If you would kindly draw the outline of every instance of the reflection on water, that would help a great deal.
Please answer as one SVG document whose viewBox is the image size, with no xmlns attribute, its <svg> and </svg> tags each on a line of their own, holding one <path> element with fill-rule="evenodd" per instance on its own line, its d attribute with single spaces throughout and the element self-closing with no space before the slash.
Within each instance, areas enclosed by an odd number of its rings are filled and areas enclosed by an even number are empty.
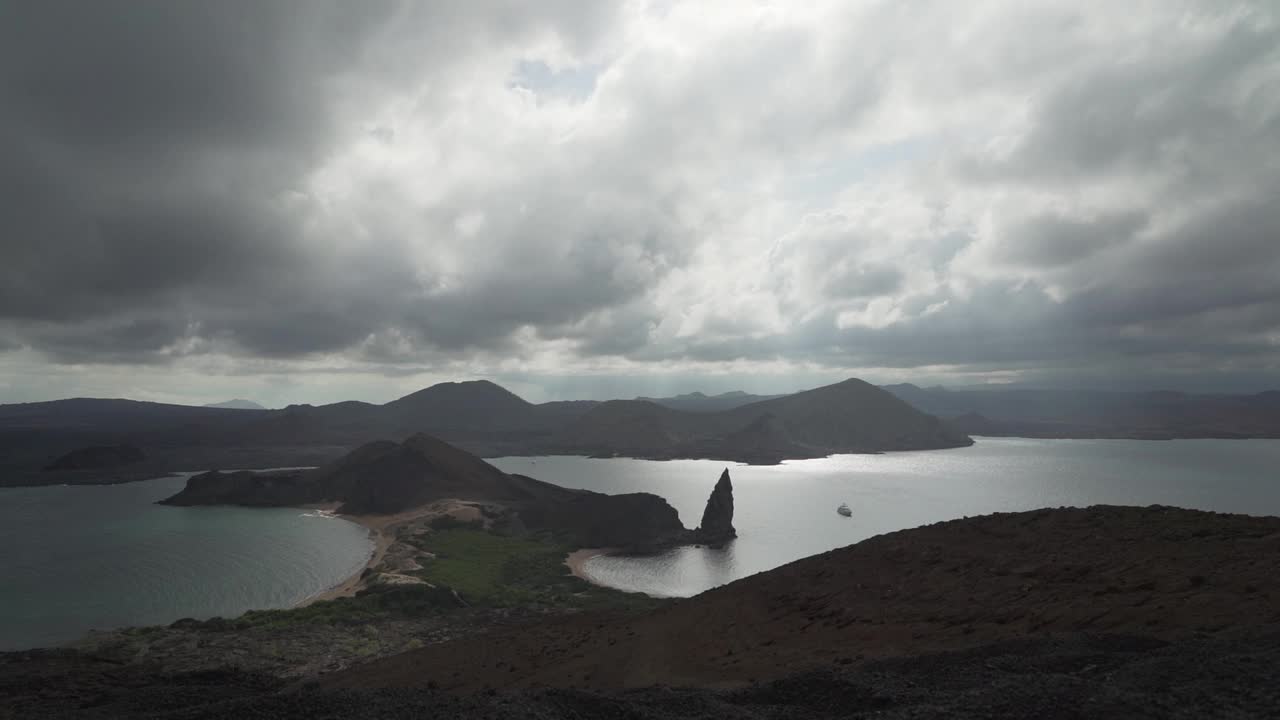
<svg viewBox="0 0 1280 720">
<path fill-rule="evenodd" d="M 799 559 L 883 533 L 971 515 L 1069 505 L 1115 504 L 1134 505 L 1162 504 L 1227 512 L 1280 515 L 1280 440 L 1192 440 L 1180 441 L 1060 440 L 980 438 L 975 446 L 951 450 L 838 456 L 766 467 L 729 465 L 735 488 L 735 523 L 740 537 L 723 549 L 687 547 L 645 557 L 597 557 L 587 562 L 584 571 L 605 585 L 663 596 L 686 596 Z M 696 523 L 724 463 L 712 461 L 650 461 L 557 456 L 540 458 L 502 458 L 492 461 L 502 469 L 569 486 L 611 493 L 645 491 L 664 496 L 678 511 L 687 526 Z M 835 512 L 841 502 L 849 503 L 853 517 L 845 518 Z"/>
</svg>

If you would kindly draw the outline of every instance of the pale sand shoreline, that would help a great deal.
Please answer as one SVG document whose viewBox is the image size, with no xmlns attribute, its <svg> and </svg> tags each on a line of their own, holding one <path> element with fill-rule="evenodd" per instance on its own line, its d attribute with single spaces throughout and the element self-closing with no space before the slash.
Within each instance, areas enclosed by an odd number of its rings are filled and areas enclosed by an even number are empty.
<svg viewBox="0 0 1280 720">
<path fill-rule="evenodd" d="M 335 517 L 366 527 L 375 546 L 365 565 L 352 575 L 338 584 L 326 590 L 308 597 L 296 603 L 293 607 L 304 607 L 317 602 L 344 597 L 353 597 L 363 586 L 363 573 L 381 563 L 388 549 L 395 540 L 395 528 L 401 525 L 439 511 L 433 505 L 425 506 L 393 515 L 359 515 L 336 513 L 338 503 L 304 505 L 301 509 L 318 510 L 334 513 Z"/>
<path fill-rule="evenodd" d="M 585 571 L 585 564 L 593 558 L 610 554 L 618 551 L 618 548 L 585 548 L 569 553 L 564 562 L 569 569 L 571 574 L 591 584 L 603 587 L 607 587 Z"/>
<path fill-rule="evenodd" d="M 318 602 L 353 596 L 363 587 L 364 573 L 380 564 L 396 538 L 395 528 L 431 514 L 438 514 L 440 510 L 436 503 L 393 515 L 355 515 L 336 513 L 339 503 L 305 504 L 299 509 L 316 510 L 333 513 L 335 517 L 355 523 L 367 529 L 374 544 L 374 548 L 364 566 L 343 581 L 323 591 L 310 596 L 294 604 L 295 608 L 304 607 Z M 566 557 L 564 563 L 573 575 L 593 585 L 607 587 L 589 575 L 585 570 L 586 562 L 596 557 L 617 552 L 618 548 L 584 548 L 569 553 Z"/>
</svg>

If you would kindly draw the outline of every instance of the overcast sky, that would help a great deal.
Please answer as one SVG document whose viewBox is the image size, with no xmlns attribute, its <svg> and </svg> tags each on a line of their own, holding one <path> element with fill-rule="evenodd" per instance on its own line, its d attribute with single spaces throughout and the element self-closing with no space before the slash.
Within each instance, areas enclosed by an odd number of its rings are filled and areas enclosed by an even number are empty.
<svg viewBox="0 0 1280 720">
<path fill-rule="evenodd" d="M 1273 1 L 933 2 L 607 2 L 596 0 L 384 2 L 30 1 L 0 6 L 0 403 L 88 395 L 199 403 L 243 396 L 271 405 L 355 398 L 381 402 L 439 380 L 489 377 L 534 400 L 736 389 L 776 393 L 840 379 L 1252 391 L 1280 387 L 1280 9 Z"/>
</svg>

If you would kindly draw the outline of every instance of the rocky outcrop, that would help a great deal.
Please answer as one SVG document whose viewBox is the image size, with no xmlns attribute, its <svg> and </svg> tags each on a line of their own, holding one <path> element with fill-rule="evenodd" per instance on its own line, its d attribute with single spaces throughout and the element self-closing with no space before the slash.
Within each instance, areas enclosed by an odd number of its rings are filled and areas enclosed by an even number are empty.
<svg viewBox="0 0 1280 720">
<path fill-rule="evenodd" d="M 699 527 L 695 532 L 696 539 L 700 542 L 713 545 L 723 544 L 736 537 L 736 531 L 732 523 L 734 511 L 733 488 L 727 467 L 722 473 L 709 498 L 705 507 Z"/>
<path fill-rule="evenodd" d="M 578 547 L 614 548 L 631 553 L 649 553 L 686 542 L 689 532 L 680 521 L 678 513 L 665 499 L 651 493 L 635 493 L 611 495 L 586 491 L 573 491 L 569 494 L 518 506 L 518 517 L 532 530 L 546 530 L 557 534 Z"/>
<path fill-rule="evenodd" d="M 246 471 L 227 472 L 213 471 L 190 477 L 183 490 L 159 503 L 164 505 L 183 506 L 218 505 L 236 505 L 256 507 L 270 507 L 298 505 L 319 500 L 315 487 L 305 471 L 290 471 L 265 473 Z"/>
<path fill-rule="evenodd" d="M 48 471 L 91 470 L 110 470 L 142 462 L 146 455 L 137 447 L 130 445 L 115 445 L 113 446 L 94 446 L 77 449 L 60 457 L 44 469 Z"/>
</svg>

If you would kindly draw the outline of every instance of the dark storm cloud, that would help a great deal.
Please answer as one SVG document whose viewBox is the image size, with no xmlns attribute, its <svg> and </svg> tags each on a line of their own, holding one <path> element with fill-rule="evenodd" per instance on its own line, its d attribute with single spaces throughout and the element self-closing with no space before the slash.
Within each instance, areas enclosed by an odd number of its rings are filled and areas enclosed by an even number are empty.
<svg viewBox="0 0 1280 720">
<path fill-rule="evenodd" d="M 341 57 L 342 21 L 313 25 L 305 20 L 315 17 L 299 4 L 263 3 L 251 14 L 223 3 L 169 2 L 97 3 L 55 2 L 9 5 L 0 35 L 0 70 L 11 122 L 58 142 L 86 148 L 188 143 L 296 143 L 300 132 L 311 132 L 310 111 L 317 109 L 317 97 L 307 97 L 307 83 L 290 82 L 327 56 L 309 52 L 299 44 L 317 43 L 313 50 L 334 51 L 335 60 Z"/>
<path fill-rule="evenodd" d="M 1015 224 L 1006 230 L 1001 254 L 1008 262 L 1040 268 L 1052 268 L 1073 263 L 1108 247 L 1124 244 L 1146 223 L 1146 217 L 1141 211 L 1129 210 L 1107 214 L 1099 218 L 1078 219 L 1052 214 L 1042 214 Z"/>
<path fill-rule="evenodd" d="M 390 9 L 386 4 L 353 12 L 339 4 L 264 2 L 251 14 L 230 4 L 185 2 L 85 3 L 21 3 L 7 8 L 0 30 L 0 211 L 4 261 L 0 266 L 0 316 L 13 322 L 31 345 L 62 357 L 132 359 L 177 341 L 205 312 L 194 304 L 216 296 L 241 297 L 304 265 L 291 222 L 272 207 L 270 196 L 306 165 L 328 134 L 324 81 L 331 72 L 350 61 L 364 30 Z M 129 316 L 165 312 L 164 322 L 141 322 Z"/>
<path fill-rule="evenodd" d="M 24 3 L 6 9 L 0 31 L 0 319 L 27 344 L 65 361 L 143 362 L 179 340 L 200 340 L 193 347 L 283 357 L 347 348 L 396 327 L 426 346 L 497 346 L 520 324 L 564 321 L 614 299 L 609 283 L 616 258 L 586 239 L 567 251 L 554 278 L 531 271 L 541 258 L 489 272 L 445 293 L 423 292 L 421 273 L 413 273 L 402 235 L 438 228 L 387 229 L 372 248 L 343 253 L 332 250 L 329 237 L 306 235 L 307 209 L 292 212 L 284 203 L 342 130 L 335 99 L 341 86 L 365 83 L 373 91 L 419 72 L 447 72 L 471 46 L 551 29 L 574 48 L 589 48 L 610 10 L 595 3 L 552 3 L 536 14 L 520 3 L 474 11 L 466 3 L 326 2 L 263 2 L 250 9 L 230 3 L 166 2 Z"/>
<path fill-rule="evenodd" d="M 153 353 L 166 347 L 185 334 L 187 329 L 181 317 L 170 314 L 141 318 L 124 318 L 74 324 L 43 324 L 24 327 L 24 339 L 57 361 L 71 364 L 101 362 L 114 363 L 130 363 L 147 362 Z"/>
<path fill-rule="evenodd" d="M 1054 79 L 1031 106 L 1031 128 L 1008 156 L 995 163 L 970 166 L 980 176 L 999 181 L 1015 178 L 1030 182 L 1090 182 L 1120 171 L 1158 171 L 1192 183 L 1209 181 L 1205 173 L 1231 170 L 1236 163 L 1254 164 L 1258 140 L 1275 135 L 1276 127 L 1268 82 L 1277 61 L 1275 20 L 1255 6 L 1256 13 L 1241 12 L 1239 3 L 1206 4 L 1181 20 L 1186 27 L 1153 27 L 1145 40 L 1158 43 L 1157 33 L 1190 30 L 1189 39 L 1156 47 L 1112 47 L 1080 60 L 1080 68 L 1065 79 Z M 1209 27 L 1224 23 L 1228 29 L 1216 34 Z M 1128 53 L 1126 62 L 1116 62 L 1116 53 Z"/>
<path fill-rule="evenodd" d="M 1280 171 L 1270 150 L 1280 144 L 1280 47 L 1276 20 L 1263 4 L 1148 5 L 1128 13 L 1099 5 L 1043 10 L 978 3 L 970 14 L 951 4 L 750 8 L 733 3 L 634 7 L 602 2 L 161 2 L 17 3 L 0 16 L 0 352 L 25 348 L 56 363 L 159 363 L 200 356 L 226 357 L 228 374 L 316 361 L 333 373 L 395 374 L 546 354 L 569 369 L 623 361 L 669 364 L 780 362 L 819 368 L 951 366 L 972 373 L 1053 368 L 1082 372 L 1146 362 L 1187 373 L 1274 367 L 1280 311 Z M 963 48 L 945 30 L 972 20 Z"/>
</svg>

